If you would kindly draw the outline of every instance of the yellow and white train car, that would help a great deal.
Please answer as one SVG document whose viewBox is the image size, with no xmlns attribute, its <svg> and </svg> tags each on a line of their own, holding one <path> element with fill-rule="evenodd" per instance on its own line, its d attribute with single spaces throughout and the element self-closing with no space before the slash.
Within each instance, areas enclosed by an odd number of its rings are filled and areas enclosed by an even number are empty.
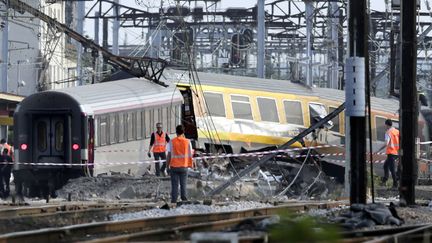
<svg viewBox="0 0 432 243">
<path fill-rule="evenodd" d="M 187 101 L 187 95 L 183 95 L 188 109 L 193 108 L 199 139 L 206 141 L 215 140 L 233 148 L 233 152 L 237 152 L 241 146 L 251 149 L 257 149 L 263 146 L 280 145 L 286 142 L 301 131 L 307 128 L 321 116 L 325 116 L 344 102 L 344 91 L 324 88 L 310 88 L 304 85 L 282 80 L 273 80 L 233 76 L 220 74 L 198 73 L 200 85 L 192 85 L 186 80 L 182 79 L 178 85 L 183 94 L 191 91 L 193 106 Z M 398 101 L 393 99 L 386 99 L 372 98 L 372 118 L 373 140 L 377 142 L 384 141 L 384 120 L 389 118 L 394 120 L 396 127 L 398 126 Z M 319 131 L 316 137 L 316 142 L 320 144 L 343 144 L 345 131 L 344 126 L 344 113 L 332 120 L 332 124 Z M 313 140 L 311 135 L 306 143 Z M 294 146 L 302 146 L 298 143 Z"/>
<path fill-rule="evenodd" d="M 275 80 L 206 73 L 198 72 L 192 83 L 190 76 L 179 71 L 171 71 L 166 75 L 171 79 L 179 80 L 178 85 L 185 102 L 183 114 L 183 120 L 189 133 L 189 137 L 193 139 L 197 138 L 201 147 L 207 150 L 214 148 L 220 152 L 239 152 L 242 147 L 248 150 L 260 149 L 267 146 L 283 144 L 318 120 L 334 110 L 345 101 L 345 91 L 323 88 L 311 88 L 299 83 L 295 83 L 285 80 Z M 397 99 L 384 99 L 372 97 L 372 130 L 373 152 L 384 144 L 385 134 L 384 121 L 391 118 L 395 127 L 399 126 L 398 120 L 399 104 Z M 327 126 L 306 137 L 304 141 L 305 145 L 320 145 L 329 144 L 342 146 L 317 150 L 322 153 L 344 152 L 345 136 L 345 116 L 343 112 Z M 429 141 L 429 132 L 427 123 L 420 113 L 419 124 L 419 136 L 422 141 Z M 375 156 L 374 160 L 382 160 L 386 156 Z M 301 147 L 301 143 L 295 143 L 294 147 Z M 343 160 L 343 156 L 338 158 Z"/>
</svg>

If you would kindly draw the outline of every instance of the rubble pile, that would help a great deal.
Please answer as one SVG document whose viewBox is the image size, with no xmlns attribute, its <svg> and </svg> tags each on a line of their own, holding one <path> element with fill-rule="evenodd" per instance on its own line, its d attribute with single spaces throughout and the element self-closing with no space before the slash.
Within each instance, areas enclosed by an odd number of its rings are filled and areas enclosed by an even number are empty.
<svg viewBox="0 0 432 243">
<path fill-rule="evenodd" d="M 154 198 L 160 197 L 168 195 L 170 189 L 168 180 L 164 183 L 157 177 L 149 175 L 139 178 L 134 178 L 128 175 L 122 175 L 124 174 L 116 176 L 82 177 L 70 180 L 63 188 L 57 191 L 59 197 L 67 198 L 70 193 L 73 200 L 89 200 L 93 198 L 112 199 L 112 200 L 119 199 L 131 199 Z"/>
<path fill-rule="evenodd" d="M 283 153 L 259 167 L 216 196 L 219 201 L 228 198 L 238 200 L 258 201 L 279 196 L 286 196 L 291 199 L 298 199 L 302 200 L 315 199 L 321 200 L 338 198 L 341 194 L 342 186 L 335 178 L 327 176 L 321 167 L 320 161 L 310 155 L 312 150 L 300 158 L 295 159 Z M 83 200 L 106 199 L 114 200 L 127 199 L 144 199 L 169 200 L 171 187 L 169 177 L 162 178 L 149 174 L 136 178 L 126 174 L 117 174 L 115 175 L 103 175 L 95 177 L 84 177 L 70 180 L 63 188 L 56 192 L 61 198 L 72 198 L 72 200 Z M 190 170 L 187 189 L 190 200 L 201 200 L 216 187 L 236 176 L 238 172 L 255 162 L 259 157 L 247 156 L 229 158 L 220 158 L 204 160 L 198 160 L 197 170 Z M 259 151 L 276 149 L 274 147 L 270 147 Z M 248 153 L 255 151 L 242 151 Z"/>
<path fill-rule="evenodd" d="M 404 220 L 399 217 L 395 208 L 392 203 L 388 207 L 383 204 L 374 203 L 376 204 L 352 204 L 349 210 L 344 210 L 336 217 L 329 221 L 340 224 L 344 228 L 348 230 L 360 229 L 361 228 L 369 228 L 373 227 L 377 225 L 394 225 L 399 226 L 403 224 Z"/>
</svg>

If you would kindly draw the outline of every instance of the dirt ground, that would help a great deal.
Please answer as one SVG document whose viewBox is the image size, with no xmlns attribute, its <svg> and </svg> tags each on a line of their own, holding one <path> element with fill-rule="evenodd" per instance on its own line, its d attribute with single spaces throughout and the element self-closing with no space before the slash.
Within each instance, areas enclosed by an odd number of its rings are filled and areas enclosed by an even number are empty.
<svg viewBox="0 0 432 243">
<path fill-rule="evenodd" d="M 118 175 L 114 176 L 84 177 L 71 180 L 61 189 L 57 191 L 58 197 L 67 199 L 70 193 L 72 200 L 89 200 L 102 199 L 109 200 L 132 199 L 153 199 L 157 201 L 167 201 L 170 197 L 171 184 L 169 177 L 157 177 L 153 175 L 148 175 L 138 178 L 133 177 L 126 175 Z M 216 200 L 222 201 L 234 199 L 257 201 L 265 200 L 268 196 L 268 193 L 263 187 L 252 181 L 244 181 L 232 186 L 216 197 Z M 202 200 L 206 198 L 206 194 L 223 181 L 205 181 L 193 178 L 188 178 L 188 183 L 187 187 L 189 200 Z"/>
</svg>

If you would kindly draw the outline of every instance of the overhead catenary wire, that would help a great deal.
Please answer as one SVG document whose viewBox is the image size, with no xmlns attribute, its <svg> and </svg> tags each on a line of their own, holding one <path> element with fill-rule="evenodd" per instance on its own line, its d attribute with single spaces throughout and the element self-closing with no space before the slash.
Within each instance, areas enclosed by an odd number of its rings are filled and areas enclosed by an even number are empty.
<svg viewBox="0 0 432 243">
<path fill-rule="evenodd" d="M 184 45 L 186 50 L 188 62 L 188 66 L 189 80 L 190 84 L 195 88 L 191 90 L 193 95 L 197 96 L 199 95 L 193 92 L 199 92 L 205 100 L 204 93 L 200 82 L 192 55 L 195 53 L 190 48 L 188 44 Z M 203 119 L 204 124 L 208 133 L 208 137 L 211 142 L 212 140 L 214 145 L 218 144 L 222 142 L 216 129 L 212 116 L 209 112 L 207 116 L 210 119 Z M 186 31 L 185 23 L 183 19 L 180 19 L 180 24 L 179 26 L 182 31 Z M 238 176 L 238 173 L 231 160 L 228 159 L 229 164 L 233 169 L 234 173 Z M 205 103 L 195 106 L 201 108 L 203 104 L 203 106 L 207 109 L 205 110 L 210 111 L 207 102 L 203 102 Z M 179 1 L 176 5 L 179 13 L 181 13 Z M 221 146 L 222 151 L 226 152 L 224 145 Z M 214 139 L 213 132 L 216 136 L 217 140 Z"/>
</svg>

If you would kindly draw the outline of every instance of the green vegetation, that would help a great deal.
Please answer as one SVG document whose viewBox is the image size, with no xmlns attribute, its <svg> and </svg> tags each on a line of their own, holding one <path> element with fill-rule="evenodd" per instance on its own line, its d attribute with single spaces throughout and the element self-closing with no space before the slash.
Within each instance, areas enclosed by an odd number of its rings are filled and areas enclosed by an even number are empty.
<svg viewBox="0 0 432 243">
<path fill-rule="evenodd" d="M 280 223 L 276 225 L 271 228 L 269 240 L 272 242 L 306 242 L 310 243 L 317 242 L 338 242 L 341 238 L 339 230 L 336 226 L 324 223 L 320 223 L 315 219 L 309 216 L 303 217 L 299 217 L 289 213 L 284 212 L 280 214 Z"/>
</svg>

